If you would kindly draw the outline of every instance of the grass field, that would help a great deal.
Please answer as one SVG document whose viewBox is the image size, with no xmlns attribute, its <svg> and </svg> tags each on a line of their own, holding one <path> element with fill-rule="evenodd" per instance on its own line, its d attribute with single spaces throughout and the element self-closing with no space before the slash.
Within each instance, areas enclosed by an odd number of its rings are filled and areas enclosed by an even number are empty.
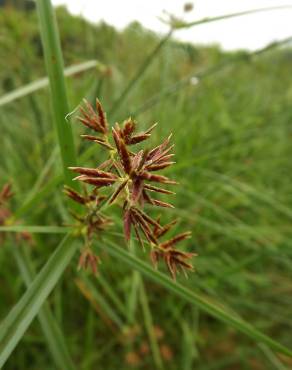
<svg viewBox="0 0 292 370">
<path fill-rule="evenodd" d="M 131 115 L 143 130 L 155 122 L 160 123 L 150 139 L 155 146 L 172 131 L 176 164 L 166 173 L 179 182 L 173 202 L 176 208 L 159 211 L 166 220 L 180 217 L 176 231 L 192 230 L 192 237 L 185 245 L 185 249 L 199 254 L 193 261 L 196 271 L 187 278 L 180 274 L 175 282 L 167 277 L 167 270 L 161 265 L 158 272 L 152 269 L 148 256 L 133 239 L 134 254 L 129 252 L 122 236 L 122 221 L 118 207 L 110 209 L 116 224 L 105 237 L 97 238 L 94 246 L 102 260 L 97 277 L 85 271 L 77 271 L 79 238 L 68 237 L 65 246 L 49 267 L 50 258 L 72 223 L 63 191 L 62 163 L 53 123 L 54 112 L 51 107 L 49 89 L 45 87 L 15 99 L 11 94 L 21 87 L 46 75 L 36 11 L 26 14 L 11 9 L 1 10 L 0 25 L 4 35 L 1 39 L 0 100 L 1 140 L 0 187 L 10 181 L 14 195 L 10 203 L 11 217 L 0 229 L 6 239 L 0 239 L 0 316 L 3 321 L 0 327 L 0 357 L 8 370 L 90 369 L 146 369 L 215 370 L 224 369 L 287 370 L 292 367 L 291 348 L 292 269 L 291 265 L 292 249 L 291 235 L 292 203 L 291 187 L 292 173 L 291 149 L 292 51 L 288 44 L 275 45 L 259 53 L 224 53 L 216 47 L 198 47 L 167 40 L 145 67 L 140 68 L 161 39 L 134 23 L 121 33 L 104 24 L 95 27 L 76 17 L 71 17 L 62 7 L 57 12 L 65 66 L 81 64 L 91 60 L 98 61 L 97 65 L 66 78 L 70 117 L 70 122 L 63 120 L 72 129 L 79 165 L 97 166 L 103 159 L 102 150 L 90 151 L 78 136 L 85 130 L 77 123 L 75 109 L 85 97 L 92 102 L 98 96 L 106 110 L 111 124 L 122 121 Z M 15 231 L 32 231 L 32 242 L 25 242 Z M 10 311 L 17 302 L 21 302 L 14 311 Z"/>
</svg>

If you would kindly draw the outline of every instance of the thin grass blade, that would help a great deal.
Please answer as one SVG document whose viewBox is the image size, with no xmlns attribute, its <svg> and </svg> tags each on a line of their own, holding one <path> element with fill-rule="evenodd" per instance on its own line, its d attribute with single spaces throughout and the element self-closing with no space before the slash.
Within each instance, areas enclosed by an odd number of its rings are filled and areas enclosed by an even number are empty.
<svg viewBox="0 0 292 370">
<path fill-rule="evenodd" d="M 71 260 L 75 252 L 78 244 L 73 242 L 71 235 L 66 235 L 48 261 L 38 274 L 22 297 L 1 324 L 0 329 L 0 367 L 1 369 L 17 345 L 33 320 L 38 313 L 41 307 L 57 283 L 65 269 Z"/>
</svg>

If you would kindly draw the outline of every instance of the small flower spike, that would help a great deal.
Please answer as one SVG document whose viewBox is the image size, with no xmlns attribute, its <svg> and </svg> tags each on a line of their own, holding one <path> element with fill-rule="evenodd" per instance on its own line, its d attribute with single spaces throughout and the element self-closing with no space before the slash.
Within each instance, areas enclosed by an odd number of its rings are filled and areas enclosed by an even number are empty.
<svg viewBox="0 0 292 370">
<path fill-rule="evenodd" d="M 9 202 L 10 200 L 13 196 L 12 187 L 10 183 L 5 183 L 7 184 L 4 184 L 0 192 L 0 225 L 4 226 L 10 223 L 10 219 L 13 215 L 10 209 Z M 15 240 L 18 242 L 22 241 L 26 241 L 32 244 L 32 239 L 33 241 L 31 234 L 25 231 L 16 234 Z M 0 246 L 6 239 L 6 233 L 2 232 L 0 232 Z"/>
<path fill-rule="evenodd" d="M 128 118 L 121 126 L 118 122 L 109 131 L 109 125 L 104 111 L 99 100 L 96 100 L 95 110 L 89 102 L 84 101 L 84 107 L 80 108 L 81 115 L 78 120 L 85 126 L 95 132 L 95 135 L 89 134 L 80 135 L 83 139 L 99 144 L 107 153 L 108 157 L 104 162 L 94 168 L 82 167 L 68 167 L 78 175 L 73 179 L 84 183 L 84 192 L 81 194 L 70 188 L 66 187 L 64 191 L 66 195 L 85 208 L 85 215 L 74 215 L 85 238 L 85 244 L 79 262 L 79 267 L 89 269 L 95 273 L 99 259 L 92 251 L 91 244 L 94 235 L 100 236 L 101 232 L 106 230 L 113 222 L 103 214 L 111 204 L 116 204 L 122 208 L 125 240 L 129 242 L 131 235 L 135 236 L 144 249 L 145 242 L 150 246 L 150 255 L 153 263 L 156 267 L 160 259 L 164 261 L 171 275 L 175 280 L 177 272 L 182 271 L 193 270 L 190 260 L 194 257 L 195 253 L 188 253 L 175 249 L 178 243 L 190 238 L 191 232 L 181 233 L 165 241 L 159 241 L 177 222 L 176 220 L 164 225 L 146 212 L 146 205 L 154 207 L 175 208 L 172 204 L 153 197 L 155 195 L 174 195 L 175 193 L 167 188 L 168 185 L 177 185 L 176 181 L 159 173 L 175 164 L 173 150 L 174 146 L 171 142 L 172 135 L 168 136 L 161 144 L 151 149 L 132 150 L 136 144 L 142 143 L 150 138 L 157 124 L 153 124 L 149 129 L 136 133 L 137 124 L 132 118 Z"/>
</svg>

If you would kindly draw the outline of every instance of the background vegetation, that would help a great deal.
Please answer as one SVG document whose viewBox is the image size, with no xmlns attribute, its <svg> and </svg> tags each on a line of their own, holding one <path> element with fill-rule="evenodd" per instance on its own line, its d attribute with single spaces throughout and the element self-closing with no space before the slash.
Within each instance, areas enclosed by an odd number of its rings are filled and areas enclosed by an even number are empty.
<svg viewBox="0 0 292 370">
<path fill-rule="evenodd" d="M 200 254 L 195 263 L 197 272 L 178 279 L 184 285 L 229 307 L 251 324 L 279 342 L 291 347 L 291 221 L 292 215 L 291 176 L 292 172 L 291 151 L 292 49 L 275 45 L 261 53 L 224 53 L 217 47 L 201 47 L 168 40 L 119 107 L 112 109 L 125 87 L 160 40 L 158 36 L 134 23 L 121 32 L 105 24 L 93 25 L 80 18 L 69 15 L 64 8 L 57 8 L 57 15 L 65 66 L 97 59 L 97 66 L 67 78 L 70 110 L 74 110 L 85 95 L 89 100 L 98 95 L 108 113 L 111 124 L 132 115 L 144 129 L 156 120 L 160 124 L 154 138 L 157 142 L 170 131 L 174 133 L 176 160 L 172 175 L 181 184 L 177 191 L 174 214 L 182 218 L 179 226 L 194 231 L 188 249 Z M 290 369 L 292 362 L 288 356 L 277 354 L 263 344 L 258 344 L 213 318 L 195 306 L 179 299 L 158 285 L 146 280 L 102 249 L 102 263 L 97 277 L 76 271 L 78 253 L 48 299 L 49 306 L 64 335 L 72 359 L 77 369 L 152 369 L 156 368 L 213 370 L 222 369 Z M 0 166 L 1 186 L 8 181 L 12 182 L 14 194 L 11 206 L 19 223 L 29 225 L 64 225 L 70 223 L 61 184 L 52 183 L 50 192 L 41 192 L 60 171 L 61 165 L 53 126 L 51 109 L 46 88 L 5 104 L 1 98 L 19 87 L 46 75 L 36 12 L 23 13 L 13 9 L 3 8 L 0 14 L 0 92 L 1 148 Z M 6 364 L 4 369 L 57 369 L 36 319 Z M 9 235 L 0 250 L 0 317 L 4 318 L 26 289 L 13 254 L 13 249 L 22 247 Z M 35 233 L 32 245 L 27 244 L 21 250 L 32 262 L 32 268 L 39 272 L 61 239 L 57 233 Z M 78 152 L 83 154 L 84 148 L 78 136 L 81 131 L 73 116 L 72 126 Z M 96 152 L 81 164 L 101 162 Z M 136 246 L 137 256 L 145 260 L 147 256 Z M 122 232 L 121 224 L 114 232 Z"/>
</svg>

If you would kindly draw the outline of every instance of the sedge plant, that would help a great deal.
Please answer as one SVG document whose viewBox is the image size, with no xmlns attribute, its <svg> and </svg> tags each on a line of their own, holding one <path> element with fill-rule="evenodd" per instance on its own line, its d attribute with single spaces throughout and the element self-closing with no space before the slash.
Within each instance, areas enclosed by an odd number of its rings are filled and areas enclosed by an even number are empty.
<svg viewBox="0 0 292 370">
<path fill-rule="evenodd" d="M 76 220 L 73 230 L 84 235 L 85 242 L 82 248 L 79 263 L 80 267 L 88 267 L 95 271 L 99 260 L 93 249 L 94 235 L 105 235 L 103 243 L 94 243 L 99 249 L 103 249 L 132 268 L 138 270 L 151 280 L 164 287 L 185 301 L 195 305 L 204 311 L 260 342 L 267 344 L 274 350 L 291 356 L 291 351 L 245 322 L 240 317 L 218 303 L 211 301 L 204 296 L 187 288 L 152 268 L 144 262 L 113 243 L 106 235 L 113 222 L 110 216 L 109 208 L 113 203 L 120 207 L 124 225 L 125 240 L 135 237 L 142 245 L 147 244 L 154 265 L 163 258 L 173 278 L 180 269 L 184 271 L 192 269 L 191 259 L 194 253 L 183 252 L 175 248 L 178 242 L 190 237 L 190 233 L 183 233 L 164 241 L 160 240 L 174 225 L 175 221 L 165 225 L 151 214 L 154 207 L 171 208 L 170 204 L 157 199 L 152 194 L 171 195 L 171 191 L 164 186 L 174 185 L 173 181 L 157 172 L 172 166 L 172 156 L 169 137 L 158 148 L 134 150 L 135 145 L 143 144 L 149 138 L 154 127 L 139 134 L 135 133 L 136 125 L 134 121 L 128 119 L 122 126 L 116 125 L 111 133 L 105 115 L 99 102 L 97 102 L 97 113 L 88 105 L 82 112 L 82 122 L 94 131 L 94 135 L 85 135 L 84 139 L 91 141 L 94 145 L 101 145 L 108 157 L 107 161 L 94 168 L 77 167 L 73 140 L 69 125 L 65 120 L 65 115 L 69 112 L 63 75 L 63 64 L 56 26 L 49 0 L 37 1 L 43 45 L 53 100 L 53 111 L 59 137 L 64 176 L 57 176 L 50 185 L 50 191 L 55 190 L 55 185 L 64 179 L 68 186 L 64 192 L 78 204 L 74 213 Z M 55 227 L 54 232 L 68 233 L 57 247 L 55 251 L 38 274 L 31 277 L 32 282 L 23 296 L 1 324 L 0 331 L 0 367 L 2 367 L 36 315 L 41 312 L 41 308 L 76 252 L 76 239 L 70 229 Z M 152 59 L 150 57 L 118 102 L 119 106 L 144 72 Z M 48 233 L 53 231 L 49 226 L 42 226 L 42 230 Z M 78 175 L 74 183 L 69 168 Z M 75 185 L 79 183 L 86 184 L 81 192 L 81 188 Z M 27 229 L 26 225 L 19 225 L 17 230 Z M 11 226 L 5 226 L 7 231 L 14 232 Z M 41 199 L 44 193 L 36 195 L 36 200 Z M 4 189 L 4 197 L 9 193 Z M 211 21 L 207 19 L 204 23 Z M 79 210 L 83 208 L 85 212 Z"/>
</svg>

